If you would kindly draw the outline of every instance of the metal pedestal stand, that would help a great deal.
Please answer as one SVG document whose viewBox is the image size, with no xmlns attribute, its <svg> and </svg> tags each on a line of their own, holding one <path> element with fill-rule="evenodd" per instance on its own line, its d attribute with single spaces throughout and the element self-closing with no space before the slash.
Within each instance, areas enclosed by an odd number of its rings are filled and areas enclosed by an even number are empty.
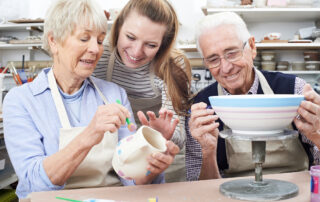
<svg viewBox="0 0 320 202">
<path fill-rule="evenodd" d="M 245 179 L 233 180 L 223 183 L 220 187 L 220 192 L 225 195 L 229 197 L 242 200 L 257 201 L 276 200 L 287 199 L 296 196 L 298 193 L 298 188 L 295 184 L 288 182 L 279 180 L 267 179 L 263 180 L 262 175 L 262 165 L 265 161 L 266 145 L 266 141 L 271 140 L 282 140 L 290 138 L 297 138 L 299 132 L 292 130 L 286 130 L 280 133 L 267 135 L 263 136 L 259 135 L 246 135 L 233 133 L 231 129 L 221 131 L 219 135 L 223 138 L 231 138 L 239 140 L 247 140 L 252 142 L 252 159 L 255 164 L 255 180 L 249 179 Z"/>
</svg>

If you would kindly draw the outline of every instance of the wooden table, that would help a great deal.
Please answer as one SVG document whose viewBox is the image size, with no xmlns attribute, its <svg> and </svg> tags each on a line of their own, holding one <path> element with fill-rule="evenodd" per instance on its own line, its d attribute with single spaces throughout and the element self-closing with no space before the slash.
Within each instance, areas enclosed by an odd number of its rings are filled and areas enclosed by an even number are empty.
<svg viewBox="0 0 320 202">
<path fill-rule="evenodd" d="M 235 201 L 239 201 L 232 199 L 226 197 L 219 192 L 219 185 L 229 180 L 240 179 L 238 178 L 223 178 L 225 179 L 207 180 L 188 182 L 182 182 L 151 185 L 145 185 L 125 187 L 112 187 L 81 189 L 65 190 L 45 192 L 36 192 L 31 194 L 31 199 L 23 199 L 19 202 L 63 202 L 63 200 L 54 199 L 58 196 L 71 199 L 82 200 L 91 198 L 116 200 L 128 202 L 148 202 L 148 198 L 158 197 L 158 202 L 166 202 L 170 201 L 175 202 L 190 202 Z M 298 196 L 282 201 L 299 202 L 310 202 L 310 175 L 308 171 L 301 172 L 278 174 L 265 175 L 264 178 L 284 180 L 294 183 L 299 187 L 299 192 Z"/>
</svg>

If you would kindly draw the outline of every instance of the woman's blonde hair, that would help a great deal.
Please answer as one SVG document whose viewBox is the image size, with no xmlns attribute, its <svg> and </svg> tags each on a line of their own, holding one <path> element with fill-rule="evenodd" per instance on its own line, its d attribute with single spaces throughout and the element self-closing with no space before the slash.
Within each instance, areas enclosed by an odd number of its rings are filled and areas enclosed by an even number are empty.
<svg viewBox="0 0 320 202">
<path fill-rule="evenodd" d="M 165 81 L 168 89 L 167 93 L 171 99 L 174 110 L 179 114 L 183 114 L 190 107 L 188 102 L 190 94 L 191 70 L 189 61 L 182 52 L 174 49 L 175 42 L 178 32 L 179 24 L 177 16 L 172 6 L 165 0 L 130 0 L 118 15 L 111 29 L 110 40 L 111 48 L 114 50 L 117 46 L 120 30 L 126 18 L 129 16 L 130 12 L 135 11 L 141 15 L 147 17 L 153 22 L 166 25 L 167 29 L 163 37 L 161 45 L 153 61 L 155 68 L 155 74 Z M 184 61 L 184 69 L 182 69 L 181 64 L 182 58 Z"/>
<path fill-rule="evenodd" d="M 84 26 L 91 28 L 96 28 L 100 32 L 107 32 L 107 20 L 103 11 L 103 10 L 95 0 L 56 0 L 50 7 L 47 12 L 44 25 L 43 42 L 43 48 L 51 54 L 50 47 L 48 41 L 48 37 L 50 33 L 56 41 L 61 43 L 65 40 L 67 36 L 72 34 L 75 29 L 77 25 Z"/>
</svg>

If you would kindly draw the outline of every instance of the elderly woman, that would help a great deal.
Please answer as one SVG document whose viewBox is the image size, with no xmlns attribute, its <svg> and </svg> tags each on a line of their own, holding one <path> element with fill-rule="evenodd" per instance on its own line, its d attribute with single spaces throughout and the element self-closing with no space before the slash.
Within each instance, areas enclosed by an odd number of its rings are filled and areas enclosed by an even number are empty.
<svg viewBox="0 0 320 202">
<path fill-rule="evenodd" d="M 94 70 L 97 63 L 103 51 L 102 43 L 105 37 L 107 28 L 107 22 L 103 12 L 93 0 L 58 0 L 52 5 L 47 14 L 44 29 L 44 47 L 53 57 L 53 67 L 44 69 L 33 82 L 13 89 L 5 97 L 3 110 L 5 139 L 8 152 L 13 165 L 19 179 L 17 194 L 19 198 L 25 198 L 31 192 L 69 188 L 107 186 L 123 184 L 128 185 L 164 182 L 162 172 L 172 163 L 174 156 L 179 150 L 177 146 L 171 142 L 167 142 L 168 151 L 150 156 L 148 168 L 151 174 L 135 181 L 121 179 L 113 172 L 111 161 L 117 142 L 132 133 L 124 125 L 132 110 L 124 90 L 115 84 L 98 79 L 90 76 Z M 162 124 L 172 120 L 168 117 L 163 117 Z M 116 103 L 117 99 L 121 101 L 122 105 Z"/>
</svg>

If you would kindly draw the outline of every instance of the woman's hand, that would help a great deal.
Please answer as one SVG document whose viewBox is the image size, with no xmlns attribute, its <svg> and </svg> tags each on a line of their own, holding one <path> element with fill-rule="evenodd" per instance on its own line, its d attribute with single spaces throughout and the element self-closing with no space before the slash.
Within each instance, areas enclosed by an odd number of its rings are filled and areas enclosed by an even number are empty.
<svg viewBox="0 0 320 202">
<path fill-rule="evenodd" d="M 142 179 L 135 180 L 136 184 L 146 184 L 151 183 L 152 180 L 157 176 L 166 170 L 172 163 L 176 154 L 180 151 L 178 146 L 171 141 L 166 141 L 167 151 L 164 153 L 155 153 L 149 156 L 147 159 L 149 163 L 147 167 L 147 170 L 151 173 Z"/>
<path fill-rule="evenodd" d="M 160 132 L 163 136 L 165 138 L 169 141 L 172 137 L 176 127 L 180 120 L 176 119 L 172 120 L 173 116 L 173 112 L 164 108 L 161 108 L 159 112 L 159 117 L 157 118 L 154 112 L 150 111 L 146 112 L 149 118 L 149 122 L 146 117 L 142 111 L 139 111 L 137 114 L 140 121 L 143 125 L 149 126 L 154 129 Z"/>
<path fill-rule="evenodd" d="M 218 129 L 219 123 L 214 121 L 218 120 L 218 116 L 214 115 L 214 110 L 212 109 L 207 109 L 207 104 L 206 104 L 202 102 L 201 103 L 193 104 L 191 108 L 191 116 L 189 122 L 189 129 L 191 134 L 200 144 L 202 149 L 203 155 L 204 157 L 206 154 L 211 155 L 213 151 L 214 152 L 216 151 L 218 139 L 218 133 L 219 133 Z"/>
<path fill-rule="evenodd" d="M 294 119 L 294 122 L 297 127 L 302 134 L 303 134 L 315 144 L 319 149 L 320 147 L 320 96 L 311 88 L 310 84 L 306 84 L 304 87 L 303 92 L 304 97 L 305 95 L 305 101 L 302 101 L 298 109 L 298 114 L 300 115 L 299 117 Z"/>
<path fill-rule="evenodd" d="M 102 139 L 105 132 L 108 131 L 112 133 L 116 132 L 120 127 L 120 126 L 125 124 L 126 122 L 126 118 L 130 118 L 130 113 L 125 107 L 120 104 L 114 103 L 110 104 L 108 104 L 99 106 L 93 118 L 90 123 L 86 129 L 86 133 L 88 138 L 86 139 L 87 143 L 92 145 L 92 146 L 99 143 Z"/>
</svg>

